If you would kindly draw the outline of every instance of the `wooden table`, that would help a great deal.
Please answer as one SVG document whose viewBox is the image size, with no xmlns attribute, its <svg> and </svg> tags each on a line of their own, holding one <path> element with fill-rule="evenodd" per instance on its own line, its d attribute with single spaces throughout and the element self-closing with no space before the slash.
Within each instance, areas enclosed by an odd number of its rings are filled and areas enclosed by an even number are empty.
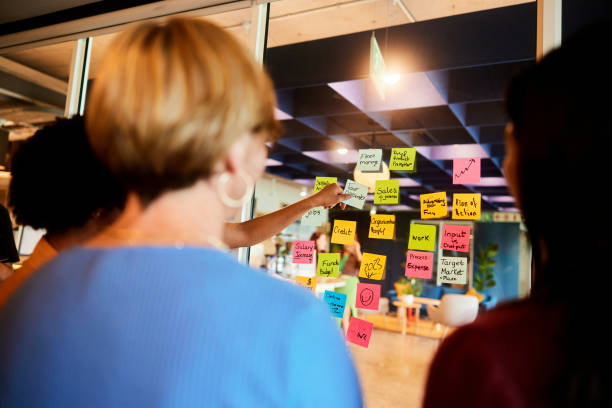
<svg viewBox="0 0 612 408">
<path fill-rule="evenodd" d="M 414 300 L 412 304 L 408 304 L 403 302 L 399 300 L 392 303 L 398 308 L 398 315 L 402 329 L 402 334 L 405 335 L 406 331 L 406 327 L 407 319 L 406 317 L 408 308 L 415 310 L 415 332 L 416 334 L 417 324 L 419 319 L 421 306 L 424 304 L 438 306 L 441 300 L 428 298 L 418 297 L 414 297 Z"/>
</svg>

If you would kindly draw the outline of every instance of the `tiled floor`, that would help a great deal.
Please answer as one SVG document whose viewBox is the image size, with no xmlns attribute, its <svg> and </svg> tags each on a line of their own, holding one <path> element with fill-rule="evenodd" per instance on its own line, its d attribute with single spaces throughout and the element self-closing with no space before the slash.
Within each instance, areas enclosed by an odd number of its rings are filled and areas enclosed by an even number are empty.
<svg viewBox="0 0 612 408">
<path fill-rule="evenodd" d="M 365 402 L 367 408 L 407 407 L 409 408 L 421 406 L 429 365 L 438 346 L 438 339 L 408 334 L 404 336 L 399 333 L 383 330 L 375 329 L 372 335 L 370 343 L 367 349 L 354 345 L 348 344 L 353 355 L 359 374 Z"/>
</svg>

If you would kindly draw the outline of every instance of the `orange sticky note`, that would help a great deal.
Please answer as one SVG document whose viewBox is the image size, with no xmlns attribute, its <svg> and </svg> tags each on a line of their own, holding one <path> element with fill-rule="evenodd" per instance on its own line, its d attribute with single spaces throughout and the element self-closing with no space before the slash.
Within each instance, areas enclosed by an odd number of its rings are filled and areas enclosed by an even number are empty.
<svg viewBox="0 0 612 408">
<path fill-rule="evenodd" d="M 481 213 L 481 196 L 480 192 L 475 194 L 453 194 L 453 200 L 452 204 L 453 208 L 452 215 L 452 219 L 464 219 L 479 220 Z"/>
<path fill-rule="evenodd" d="M 335 220 L 334 222 L 331 240 L 331 243 L 334 243 L 346 245 L 351 245 L 354 243 L 354 239 L 356 230 L 356 221 L 339 220 Z"/>
<path fill-rule="evenodd" d="M 317 284 L 316 278 L 312 277 L 308 277 L 298 276 L 296 278 L 296 283 L 300 286 L 307 288 L 314 292 L 316 288 L 316 284 Z"/>
<path fill-rule="evenodd" d="M 421 218 L 424 219 L 442 218 L 448 216 L 447 199 L 446 192 L 436 192 L 438 193 L 422 194 L 420 195 L 421 205 Z"/>
<path fill-rule="evenodd" d="M 372 214 L 369 231 L 369 238 L 388 239 L 394 239 L 395 215 L 389 214 Z"/>
<path fill-rule="evenodd" d="M 384 276 L 386 260 L 386 256 L 382 255 L 367 253 L 363 253 L 360 269 L 359 276 L 364 278 L 371 279 L 381 280 Z"/>
</svg>

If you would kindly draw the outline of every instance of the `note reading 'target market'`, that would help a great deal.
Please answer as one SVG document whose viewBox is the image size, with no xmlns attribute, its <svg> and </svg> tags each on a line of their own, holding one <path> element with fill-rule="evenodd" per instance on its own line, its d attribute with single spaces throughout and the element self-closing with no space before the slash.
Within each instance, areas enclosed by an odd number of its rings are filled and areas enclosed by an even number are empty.
<svg viewBox="0 0 612 408">
<path fill-rule="evenodd" d="M 441 256 L 438 263 L 437 284 L 438 286 L 442 283 L 463 284 L 467 283 L 467 258 L 463 257 L 449 257 Z"/>
</svg>

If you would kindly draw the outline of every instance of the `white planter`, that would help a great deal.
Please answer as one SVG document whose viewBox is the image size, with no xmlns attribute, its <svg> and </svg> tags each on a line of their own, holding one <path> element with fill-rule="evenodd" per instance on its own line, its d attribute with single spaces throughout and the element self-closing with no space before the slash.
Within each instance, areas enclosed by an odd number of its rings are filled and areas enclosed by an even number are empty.
<svg viewBox="0 0 612 408">
<path fill-rule="evenodd" d="M 414 295 L 410 295 L 404 294 L 402 295 L 401 296 L 401 300 L 402 302 L 407 304 L 412 305 L 414 300 Z"/>
</svg>

